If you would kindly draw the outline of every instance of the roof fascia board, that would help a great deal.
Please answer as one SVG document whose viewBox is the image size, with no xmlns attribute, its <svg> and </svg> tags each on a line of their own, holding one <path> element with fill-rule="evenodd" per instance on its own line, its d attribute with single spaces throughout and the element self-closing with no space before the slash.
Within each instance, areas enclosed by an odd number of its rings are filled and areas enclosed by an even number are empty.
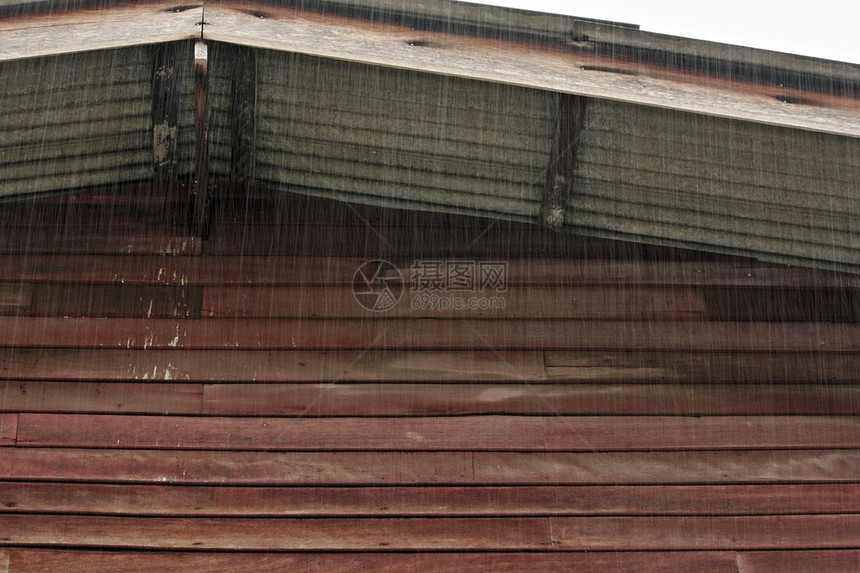
<svg viewBox="0 0 860 573">
<path fill-rule="evenodd" d="M 36 13 L 0 20 L 0 62 L 38 57 L 160 43 L 192 38 L 200 36 L 203 11 L 199 6 L 179 6 L 175 3 L 158 2 L 132 4 L 118 4 L 103 8 L 83 9 L 40 14 Z"/>
<path fill-rule="evenodd" d="M 258 0 L 255 4 L 295 8 L 322 13 L 412 26 L 419 30 L 453 32 L 497 38 L 518 39 L 533 42 L 543 41 L 573 43 L 591 49 L 607 52 L 646 52 L 659 59 L 658 54 L 683 54 L 689 58 L 774 70 L 785 70 L 793 74 L 831 79 L 837 77 L 846 82 L 860 83 L 860 65 L 817 58 L 643 31 L 635 24 L 599 20 L 448 0 L 268 0 Z M 229 4 L 232 0 L 213 0 Z"/>
<path fill-rule="evenodd" d="M 248 10 L 246 5 L 206 5 L 206 39 L 261 48 L 514 85 L 576 95 L 601 98 L 708 115 L 856 137 L 860 137 L 860 103 L 857 99 L 695 75 L 641 62 L 629 61 L 575 50 L 418 30 L 403 26 L 282 8 L 261 13 Z"/>
<path fill-rule="evenodd" d="M 278 6 L 271 3 L 218 3 L 206 3 L 204 35 L 208 40 L 410 70 L 482 80 L 565 93 L 855 137 L 860 137 L 860 101 L 855 97 L 824 94 L 797 89 L 696 74 L 622 56 L 601 54 L 566 44 L 533 43 L 420 29 L 412 25 Z M 204 10 L 199 6 L 160 2 L 142 2 L 97 9 L 0 20 L 0 61 L 67 53 L 148 44 L 199 37 Z M 351 4 L 357 6 L 403 5 L 402 0 L 310 2 L 315 5 Z M 426 10 L 454 6 L 449 2 L 416 2 Z M 623 26 L 611 26 L 615 33 L 639 33 Z M 568 24 L 573 19 L 557 17 Z"/>
</svg>

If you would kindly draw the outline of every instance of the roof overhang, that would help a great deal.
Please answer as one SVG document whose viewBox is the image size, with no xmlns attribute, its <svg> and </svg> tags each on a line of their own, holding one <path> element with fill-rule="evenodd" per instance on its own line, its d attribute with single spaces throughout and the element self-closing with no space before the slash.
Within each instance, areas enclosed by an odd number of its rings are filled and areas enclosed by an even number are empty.
<svg viewBox="0 0 860 573">
<path fill-rule="evenodd" d="M 208 2 L 204 5 L 141 1 L 106 5 L 84 2 L 20 2 L 23 13 L 0 20 L 0 61 L 199 38 L 241 45 L 500 83 L 835 134 L 860 137 L 860 66 L 642 32 L 633 26 L 438 0 L 413 3 L 396 0 L 338 0 L 301 2 Z"/>
</svg>

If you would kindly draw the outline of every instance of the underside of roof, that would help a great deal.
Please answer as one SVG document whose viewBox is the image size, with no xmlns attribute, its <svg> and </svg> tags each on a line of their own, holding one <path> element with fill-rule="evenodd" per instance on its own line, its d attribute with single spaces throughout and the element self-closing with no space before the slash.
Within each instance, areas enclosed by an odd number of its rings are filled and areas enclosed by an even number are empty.
<svg viewBox="0 0 860 573">
<path fill-rule="evenodd" d="M 39 12 L 40 2 L 0 23 L 0 92 L 6 113 L 0 119 L 0 195 L 8 197 L 145 181 L 189 188 L 203 208 L 223 190 L 259 186 L 372 205 L 467 214 L 529 222 L 592 235 L 753 256 L 773 261 L 857 271 L 860 264 L 860 110 L 857 66 L 649 35 L 627 26 L 437 2 L 410 9 L 393 2 L 353 2 L 214 4 L 203 7 L 147 3 L 92 10 L 66 2 L 66 12 Z"/>
</svg>

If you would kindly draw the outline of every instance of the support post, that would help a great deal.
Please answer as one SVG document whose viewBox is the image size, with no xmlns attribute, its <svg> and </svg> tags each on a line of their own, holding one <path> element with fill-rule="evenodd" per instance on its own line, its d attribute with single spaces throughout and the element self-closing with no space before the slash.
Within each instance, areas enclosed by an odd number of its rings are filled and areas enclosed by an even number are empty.
<svg viewBox="0 0 860 573">
<path fill-rule="evenodd" d="M 254 183 L 255 175 L 256 115 L 257 60 L 255 49 L 244 46 L 233 46 L 232 92 L 233 96 L 231 132 L 232 143 L 231 162 L 231 183 L 234 188 L 246 188 Z"/>
<path fill-rule="evenodd" d="M 208 150 L 208 47 L 203 40 L 199 40 L 195 43 L 194 52 L 195 59 L 194 78 L 194 94 L 195 102 L 194 111 L 195 133 L 195 174 L 193 188 L 194 211 L 193 216 L 192 231 L 194 235 L 204 239 L 208 238 L 211 220 L 210 205 Z"/>
<path fill-rule="evenodd" d="M 577 148 L 584 121 L 586 98 L 567 94 L 559 94 L 557 108 L 557 124 L 546 174 L 546 183 L 541 210 L 541 225 L 547 228 L 557 230 L 561 229 L 564 223 L 565 213 L 572 189 L 577 153 Z"/>
<path fill-rule="evenodd" d="M 175 182 L 177 161 L 178 126 L 179 109 L 178 76 L 177 64 L 179 47 L 175 41 L 155 46 L 152 55 L 152 153 L 155 182 L 157 186 L 170 186 Z"/>
</svg>

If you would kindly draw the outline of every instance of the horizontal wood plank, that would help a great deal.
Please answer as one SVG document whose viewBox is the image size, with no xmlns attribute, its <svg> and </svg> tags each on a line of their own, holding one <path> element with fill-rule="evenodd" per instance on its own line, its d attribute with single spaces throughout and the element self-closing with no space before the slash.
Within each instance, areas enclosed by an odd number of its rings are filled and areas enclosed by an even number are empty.
<svg viewBox="0 0 860 573">
<path fill-rule="evenodd" d="M 536 573 L 548 571 L 568 571 L 574 573 L 587 573 L 610 570 L 619 573 L 653 573 L 671 571 L 707 571 L 711 573 L 737 573 L 734 554 L 730 552 L 648 552 L 552 553 L 540 552 L 518 553 L 514 552 L 432 553 L 240 553 L 218 552 L 115 551 L 30 549 L 15 548 L 10 550 L 14 572 L 65 573 L 70 570 L 87 571 L 121 570 L 130 573 L 152 573 L 164 571 L 193 571 L 203 573 L 219 573 L 223 571 L 248 570 L 263 573 L 278 573 L 295 570 L 311 573 L 351 573 L 355 571 L 396 571 L 406 573 L 437 573 L 455 571 L 463 573 Z"/>
<path fill-rule="evenodd" d="M 819 549 L 853 547 L 860 543 L 860 516 L 856 515 L 643 517 L 459 518 L 242 518 L 144 518 L 101 516 L 65 516 L 61 519 L 48 515 L 0 514 L 0 530 L 5 531 L 0 543 L 16 545 L 182 549 L 272 550 L 293 551 L 311 550 L 394 551 L 469 550 L 644 550 L 664 549 L 677 550 L 775 549 L 798 548 Z"/>
<path fill-rule="evenodd" d="M 21 317 L 0 317 L 0 345 L 9 348 L 66 348 L 185 349 L 315 349 L 330 348 L 363 349 L 372 346 L 376 337 L 372 331 L 373 325 L 365 321 L 289 321 L 251 320 L 243 321 L 207 319 L 201 320 L 121 318 L 115 319 L 93 318 Z"/>
<path fill-rule="evenodd" d="M 559 550 L 644 550 L 653 549 L 676 550 L 706 549 L 711 550 L 740 549 L 816 549 L 857 547 L 860 543 L 860 514 L 832 515 L 731 517 L 713 516 L 681 517 L 642 517 L 630 518 L 608 517 L 576 518 L 578 517 L 552 518 L 553 539 Z"/>
<path fill-rule="evenodd" d="M 283 550 L 287 551 L 330 550 L 372 551 L 495 550 L 545 550 L 551 547 L 549 518 L 441 518 L 437 519 L 415 518 L 328 518 L 324 519 L 304 518 L 144 518 L 68 515 L 59 520 L 55 516 L 0 514 L 0 543 L 7 545 L 48 545 L 109 548 L 120 547 L 175 549 Z"/>
<path fill-rule="evenodd" d="M 195 414 L 275 416 L 418 416 L 484 414 L 598 415 L 607 414 L 674 415 L 744 415 L 767 414 L 860 415 L 860 387 L 849 385 L 763 385 L 629 384 L 426 384 L 373 383 L 209 384 L 175 384 L 168 382 L 73 382 L 21 380 L 0 382 L 0 412 L 69 412 L 157 414 Z"/>
<path fill-rule="evenodd" d="M 542 352 L 404 351 L 300 351 L 206 350 L 145 349 L 125 350 L 115 349 L 17 348 L 0 350 L 0 377 L 15 380 L 39 380 L 43 379 L 96 381 L 100 380 L 225 381 L 291 382 L 382 381 L 461 382 L 482 381 L 503 381 L 527 383 L 546 380 Z"/>
<path fill-rule="evenodd" d="M 16 444 L 18 425 L 18 414 L 6 413 L 8 414 L 0 414 L 0 446 L 8 446 Z"/>
<path fill-rule="evenodd" d="M 17 442 L 19 446 L 40 447 L 133 448 L 301 451 L 373 451 L 377 450 L 414 451 L 462 450 L 477 451 L 601 451 L 820 448 L 860 448 L 860 419 L 853 417 L 748 416 L 688 417 L 622 416 L 609 421 L 603 416 L 489 416 L 378 418 L 251 418 L 58 414 L 23 413 L 18 420 Z"/>
<path fill-rule="evenodd" d="M 797 414 L 860 415 L 860 387 L 853 385 L 734 384 L 730 385 L 674 384 L 616 384 L 607 382 L 595 384 L 344 384 L 205 384 L 203 390 L 203 411 L 209 414 L 232 415 L 310 415 L 314 416 L 445 415 L 504 413 L 560 415 L 571 414 L 716 415 L 763 414 Z"/>
<path fill-rule="evenodd" d="M 240 452 L 222 451 L 217 455 L 204 451 L 29 448 L 18 447 L 0 449 L 0 480 L 66 481 L 110 483 L 277 485 L 407 485 L 427 484 L 540 485 L 573 485 L 783 483 L 799 482 L 835 483 L 856 482 L 860 473 L 860 450 L 771 450 L 749 451 L 550 453 L 480 452 Z"/>
<path fill-rule="evenodd" d="M 379 338 L 376 348 L 442 348 L 504 349 L 651 351 L 788 352 L 855 352 L 860 350 L 860 325 L 847 324 L 791 323 L 710 323 L 694 321 L 670 322 L 532 321 L 479 321 L 475 320 L 435 321 L 428 319 L 378 321 Z"/>
<path fill-rule="evenodd" d="M 335 318 L 373 317 L 378 318 L 517 318 L 631 320 L 671 320 L 704 319 L 705 307 L 699 291 L 687 289 L 565 287 L 559 288 L 523 286 L 509 289 L 502 293 L 473 290 L 447 293 L 423 293 L 406 287 L 397 305 L 382 313 L 364 308 L 358 303 L 351 287 L 309 286 L 305 287 L 253 288 L 209 287 L 203 291 L 203 315 L 208 317 Z"/>
<path fill-rule="evenodd" d="M 309 285 L 350 285 L 356 271 L 367 259 L 338 256 L 317 257 L 235 256 L 178 256 L 174 257 L 130 255 L 124 257 L 89 255 L 36 255 L 0 254 L 0 267 L 14 269 L 16 273 L 0 276 L 0 282 L 106 284 L 169 286 L 258 286 L 281 287 Z M 506 260 L 508 285 L 682 287 L 770 287 L 801 290 L 860 289 L 860 279 L 855 275 L 756 262 L 738 261 L 669 261 L 561 259 L 536 258 L 524 259 Z M 391 260 L 405 279 L 411 279 L 413 261 Z"/>
<path fill-rule="evenodd" d="M 249 516 L 264 517 L 339 516 L 500 516 L 701 515 L 773 515 L 847 513 L 860 513 L 860 484 L 828 484 L 693 486 L 522 486 L 342 487 L 258 487 L 151 485 L 127 485 L 80 483 L 0 482 L 0 512 L 31 513 L 161 516 Z"/>
<path fill-rule="evenodd" d="M 80 412 L 174 414 L 197 414 L 202 412 L 202 401 L 203 389 L 201 384 L 174 384 L 167 382 L 145 383 L 122 383 L 35 381 L 0 381 L 0 411 L 43 412 Z"/>
<path fill-rule="evenodd" d="M 471 319 L 440 321 L 429 319 L 395 319 L 372 322 L 364 320 L 307 320 L 223 319 L 189 320 L 124 318 L 120 319 L 29 317 L 0 317 L 0 346 L 15 348 L 40 348 L 213 349 L 291 350 L 302 349 L 360 349 L 521 350 L 711 351 L 742 352 L 860 352 L 860 325 L 804 323 L 710 323 L 695 321 L 665 322 L 502 320 L 486 321 Z"/>
<path fill-rule="evenodd" d="M 738 553 L 737 558 L 738 569 L 739 573 L 762 573 L 778 571 L 782 573 L 803 573 L 811 571 L 826 571 L 830 573 L 854 573 L 860 569 L 860 549 L 847 549 L 843 550 L 822 550 L 810 551 L 796 550 L 792 551 L 742 552 Z"/>
<path fill-rule="evenodd" d="M 781 352 L 760 353 L 718 352 L 600 352 L 578 351 L 547 351 L 546 356 L 547 374 L 551 379 L 568 381 L 599 380 L 623 382 L 649 382 L 672 381 L 687 383 L 811 383 L 824 384 L 857 382 L 856 372 L 860 371 L 860 356 L 856 353 L 803 353 Z"/>
</svg>

